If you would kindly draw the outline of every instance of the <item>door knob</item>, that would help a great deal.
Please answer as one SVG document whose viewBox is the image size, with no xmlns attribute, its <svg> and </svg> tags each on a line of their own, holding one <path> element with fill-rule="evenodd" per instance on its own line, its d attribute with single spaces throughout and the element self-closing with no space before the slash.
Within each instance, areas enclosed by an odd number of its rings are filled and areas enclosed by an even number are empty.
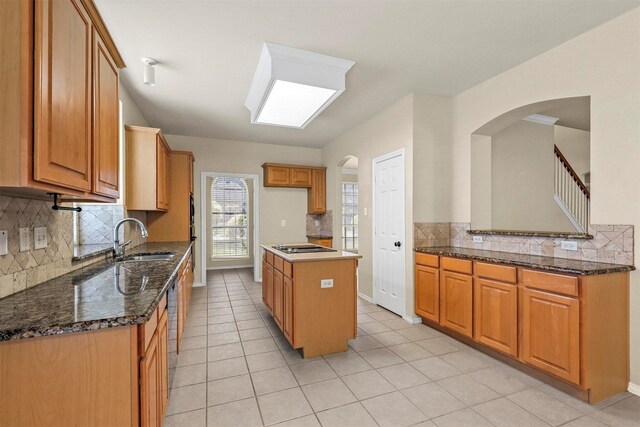
<svg viewBox="0 0 640 427">
<path fill-rule="evenodd" d="M 401 243 L 402 242 L 398 241 L 394 243 L 394 246 L 399 248 L 400 246 L 401 248 Z"/>
</svg>

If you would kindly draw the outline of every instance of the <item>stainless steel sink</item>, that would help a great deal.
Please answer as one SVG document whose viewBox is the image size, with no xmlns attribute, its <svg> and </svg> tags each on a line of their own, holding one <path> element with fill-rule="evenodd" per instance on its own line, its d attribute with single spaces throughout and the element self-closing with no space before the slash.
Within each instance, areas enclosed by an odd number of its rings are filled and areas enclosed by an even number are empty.
<svg viewBox="0 0 640 427">
<path fill-rule="evenodd" d="M 132 255 L 126 256 L 122 262 L 142 262 L 163 261 L 167 261 L 171 260 L 175 257 L 175 253 L 168 253 L 165 252 L 161 253 L 140 253 Z"/>
</svg>

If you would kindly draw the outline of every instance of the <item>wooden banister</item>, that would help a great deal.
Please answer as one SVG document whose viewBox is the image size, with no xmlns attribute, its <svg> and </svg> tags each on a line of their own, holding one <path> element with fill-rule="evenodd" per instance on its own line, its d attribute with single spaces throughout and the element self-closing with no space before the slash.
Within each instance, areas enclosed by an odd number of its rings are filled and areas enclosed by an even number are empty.
<svg viewBox="0 0 640 427">
<path fill-rule="evenodd" d="M 578 175 L 574 170 L 568 161 L 556 145 L 554 143 L 554 153 L 572 177 L 573 179 L 578 185 L 587 198 L 590 199 L 590 192 Z"/>
</svg>

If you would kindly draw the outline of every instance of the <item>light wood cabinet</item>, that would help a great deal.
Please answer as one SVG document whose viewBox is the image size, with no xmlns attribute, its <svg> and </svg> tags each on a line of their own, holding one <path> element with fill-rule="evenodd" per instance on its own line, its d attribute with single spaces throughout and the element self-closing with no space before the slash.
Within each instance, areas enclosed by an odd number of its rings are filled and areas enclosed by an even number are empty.
<svg viewBox="0 0 640 427">
<path fill-rule="evenodd" d="M 119 147 L 117 143 L 118 127 L 118 71 L 124 64 L 91 0 L 44 0 L 40 1 L 0 1 L 0 50 L 2 54 L 0 89 L 3 99 L 0 115 L 0 125 L 3 130 L 3 155 L 0 159 L 0 191 L 30 198 L 49 198 L 46 193 L 51 192 L 62 194 L 66 200 L 113 201 L 119 196 L 118 169 Z"/>
<path fill-rule="evenodd" d="M 308 168 L 292 167 L 290 170 L 290 185 L 295 187 L 299 187 L 306 188 L 311 187 L 312 183 L 312 170 Z"/>
<path fill-rule="evenodd" d="M 439 322 L 440 309 L 440 291 L 439 270 L 436 268 L 428 267 L 420 265 L 416 265 L 415 274 L 415 313 L 434 322 Z"/>
<path fill-rule="evenodd" d="M 440 323 L 444 326 L 466 336 L 471 337 L 473 333 L 473 277 L 468 275 L 444 270 L 440 275 Z"/>
<path fill-rule="evenodd" d="M 269 311 L 273 313 L 273 266 L 265 260 L 263 263 L 263 280 L 262 284 L 263 300 Z"/>
<path fill-rule="evenodd" d="M 576 384 L 580 384 L 580 356 L 579 303 L 578 299 L 530 289 L 523 289 L 523 311 L 522 316 L 523 338 L 522 359 L 530 364 Z"/>
<path fill-rule="evenodd" d="M 120 157 L 119 134 L 119 104 L 118 81 L 118 70 L 108 51 L 107 47 L 98 32 L 93 30 L 93 83 L 94 96 L 93 135 L 94 141 L 93 152 L 94 156 L 93 167 L 93 193 L 116 199 L 119 197 L 119 171 Z"/>
<path fill-rule="evenodd" d="M 474 278 L 474 336 L 476 340 L 490 347 L 513 356 L 518 356 L 518 313 L 517 309 L 518 299 L 517 285 L 480 278 Z"/>
<path fill-rule="evenodd" d="M 314 244 L 322 246 L 329 248 L 333 248 L 333 239 L 331 238 L 324 238 L 308 237 L 308 242 Z"/>
<path fill-rule="evenodd" d="M 162 420 L 166 412 L 168 404 L 169 389 L 168 368 L 169 363 L 168 358 L 169 351 L 168 332 L 168 313 L 166 309 L 164 309 L 158 323 L 157 330 L 158 335 L 159 371 L 160 416 Z"/>
<path fill-rule="evenodd" d="M 274 268 L 273 277 L 273 316 L 276 323 L 283 330 L 283 323 L 284 305 L 284 276 L 282 272 Z"/>
<path fill-rule="evenodd" d="M 154 334 L 140 362 L 140 396 L 141 426 L 146 427 L 159 427 L 161 424 L 161 403 L 159 398 L 161 385 L 160 384 L 159 367 L 160 365 L 157 334 Z"/>
<path fill-rule="evenodd" d="M 269 164 L 263 165 L 264 173 L 264 187 L 287 187 L 291 186 L 291 172 L 290 167 L 281 165 L 274 165 Z"/>
<path fill-rule="evenodd" d="M 293 343 L 293 291 L 294 293 L 293 284 L 293 279 L 285 275 L 283 281 L 284 290 L 283 291 L 283 325 L 282 329 L 285 336 L 290 343 Z"/>
<path fill-rule="evenodd" d="M 312 183 L 311 188 L 308 189 L 308 214 L 322 214 L 326 213 L 326 169 L 312 169 Z"/>
<path fill-rule="evenodd" d="M 126 207 L 130 210 L 157 211 L 169 211 L 169 157 L 170 149 L 160 129 L 134 126 L 125 126 L 126 134 L 125 140 L 126 148 L 126 184 L 127 188 L 126 195 Z"/>
</svg>

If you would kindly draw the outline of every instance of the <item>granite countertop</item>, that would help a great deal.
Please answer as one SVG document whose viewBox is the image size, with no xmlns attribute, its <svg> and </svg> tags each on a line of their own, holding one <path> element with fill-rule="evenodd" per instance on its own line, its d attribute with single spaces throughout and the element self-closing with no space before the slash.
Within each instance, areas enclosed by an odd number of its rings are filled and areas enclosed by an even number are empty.
<svg viewBox="0 0 640 427">
<path fill-rule="evenodd" d="M 261 247 L 265 250 L 269 251 L 290 262 L 327 261 L 325 260 L 348 259 L 358 259 L 363 257 L 357 254 L 337 249 L 333 252 L 302 253 L 294 254 L 284 252 L 273 248 L 277 244 L 262 244 Z M 284 245 L 300 245 L 309 246 L 309 243 L 287 243 Z"/>
<path fill-rule="evenodd" d="M 484 230 L 467 230 L 467 233 L 473 235 L 488 235 L 507 236 L 530 237 L 561 238 L 559 239 L 580 239 L 587 240 L 592 239 L 595 237 L 587 233 L 561 232 L 533 231 L 512 230 L 492 229 L 488 229 Z"/>
<path fill-rule="evenodd" d="M 416 252 L 467 259 L 474 260 L 498 263 L 504 263 L 523 267 L 577 275 L 592 275 L 631 271 L 635 270 L 635 266 L 576 260 L 506 252 L 456 247 L 418 247 L 414 249 Z"/>
<path fill-rule="evenodd" d="M 127 255 L 146 252 L 175 252 L 175 257 L 169 261 L 140 262 L 117 266 L 111 261 L 101 261 L 53 279 L 0 300 L 0 342 L 32 337 L 53 335 L 145 323 L 159 304 L 165 292 L 173 281 L 181 264 L 191 247 L 191 242 L 163 242 L 161 243 L 147 243 L 128 250 Z M 141 285 L 146 281 L 144 289 L 140 290 Z"/>
<path fill-rule="evenodd" d="M 333 239 L 333 237 L 332 235 L 322 234 L 307 234 L 306 236 L 307 238 L 324 239 Z"/>
<path fill-rule="evenodd" d="M 107 244 L 94 244 L 82 245 L 74 246 L 73 253 L 72 262 L 80 261 L 97 256 L 102 254 L 106 254 L 112 252 L 113 248 L 113 243 L 109 243 Z"/>
</svg>

